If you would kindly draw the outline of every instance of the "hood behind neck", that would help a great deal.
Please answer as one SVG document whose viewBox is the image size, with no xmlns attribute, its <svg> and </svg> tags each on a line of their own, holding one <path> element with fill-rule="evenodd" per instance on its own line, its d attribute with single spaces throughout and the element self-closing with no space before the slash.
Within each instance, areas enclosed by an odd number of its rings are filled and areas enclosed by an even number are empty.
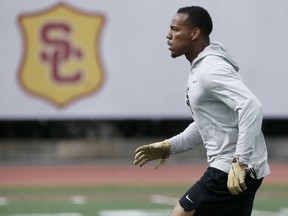
<svg viewBox="0 0 288 216">
<path fill-rule="evenodd" d="M 234 67 L 234 68 L 237 72 L 239 71 L 239 67 L 238 65 L 232 56 L 222 44 L 218 42 L 214 41 L 215 42 L 211 42 L 209 46 L 206 47 L 203 51 L 199 53 L 197 57 L 192 61 L 191 66 L 192 68 L 204 58 L 210 55 L 222 57 L 224 59 Z"/>
</svg>

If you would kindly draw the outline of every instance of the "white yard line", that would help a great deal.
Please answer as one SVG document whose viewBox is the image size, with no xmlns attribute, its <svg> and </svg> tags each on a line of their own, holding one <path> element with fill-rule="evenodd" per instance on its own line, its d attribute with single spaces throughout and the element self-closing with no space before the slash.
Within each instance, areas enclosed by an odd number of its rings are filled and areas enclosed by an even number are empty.
<svg viewBox="0 0 288 216">
<path fill-rule="evenodd" d="M 156 195 L 152 195 L 150 198 L 151 202 L 154 203 L 159 204 L 163 204 L 173 206 L 180 200 L 178 198 L 166 196 L 158 195 L 154 194 Z"/>
<path fill-rule="evenodd" d="M 7 205 L 9 201 L 8 198 L 4 197 L 0 197 L 0 206 L 2 206 Z"/>
<path fill-rule="evenodd" d="M 99 216 L 165 216 L 170 215 L 171 211 L 172 210 L 168 210 L 165 209 L 161 210 L 111 210 L 103 211 L 99 212 Z"/>
<path fill-rule="evenodd" d="M 253 216 L 288 216 L 288 208 L 284 208 L 280 209 L 280 211 L 275 213 L 276 212 L 263 211 L 257 210 L 253 210 L 252 215 Z"/>
<path fill-rule="evenodd" d="M 14 214 L 10 216 L 83 216 L 82 214 L 78 213 L 21 213 L 19 214 Z"/>
<path fill-rule="evenodd" d="M 78 205 L 85 205 L 87 203 L 87 199 L 83 196 L 75 195 L 76 196 L 72 196 L 71 199 L 70 199 L 73 204 Z"/>
</svg>

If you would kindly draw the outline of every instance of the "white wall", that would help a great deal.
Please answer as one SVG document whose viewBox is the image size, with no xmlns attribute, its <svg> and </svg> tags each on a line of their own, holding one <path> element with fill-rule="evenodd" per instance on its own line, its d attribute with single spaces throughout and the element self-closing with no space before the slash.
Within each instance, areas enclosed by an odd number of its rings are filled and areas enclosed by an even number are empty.
<svg viewBox="0 0 288 216">
<path fill-rule="evenodd" d="M 93 119 L 106 118 L 110 119 L 129 118 L 189 118 L 190 115 L 184 104 L 186 86 L 189 70 L 189 62 L 184 58 L 171 59 L 165 36 L 168 30 L 171 19 L 179 7 L 193 4 L 202 6 L 210 12 L 214 23 L 214 30 L 210 39 L 222 42 L 235 57 L 238 61 L 242 78 L 248 86 L 258 97 L 263 104 L 265 117 L 272 118 L 288 118 L 288 76 L 287 45 L 288 31 L 288 1 L 284 0 L 273 1 L 269 0 L 216 0 L 181 1 L 165 0 L 147 0 L 143 1 L 127 0 L 84 0 L 80 1 L 74 0 L 60 1 L 82 11 L 92 13 L 100 13 L 104 16 L 105 22 L 100 34 L 99 55 L 103 66 L 104 80 L 98 91 L 75 100 L 64 106 L 60 107 L 26 90 L 18 80 L 20 64 L 27 49 L 24 45 L 22 32 L 18 20 L 20 15 L 39 12 L 48 8 L 59 2 L 55 0 L 10 0 L 0 2 L 0 59 L 1 63 L 0 78 L 0 119 L 35 119 L 42 118 L 54 119 L 77 118 Z"/>
</svg>

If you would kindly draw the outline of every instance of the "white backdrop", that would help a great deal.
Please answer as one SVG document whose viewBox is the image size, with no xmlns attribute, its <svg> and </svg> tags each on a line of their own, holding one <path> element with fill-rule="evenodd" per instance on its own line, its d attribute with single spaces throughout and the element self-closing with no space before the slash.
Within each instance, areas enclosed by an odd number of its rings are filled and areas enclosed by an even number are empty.
<svg viewBox="0 0 288 216">
<path fill-rule="evenodd" d="M 269 0 L 216 0 L 183 1 L 169 0 L 147 0 L 143 1 L 131 0 L 81 0 L 61 1 L 81 10 L 93 13 L 100 13 L 104 15 L 105 21 L 100 37 L 100 53 L 104 76 L 104 80 L 100 89 L 94 93 L 76 100 L 64 107 L 58 107 L 43 99 L 28 93 L 18 82 L 18 73 L 24 47 L 18 19 L 21 14 L 38 12 L 59 2 L 55 0 L 7 0 L 0 2 L 0 59 L 1 63 L 0 78 L 0 119 L 59 119 L 74 118 L 78 119 L 167 118 L 189 118 L 190 115 L 184 104 L 186 86 L 186 82 L 190 68 L 189 62 L 183 57 L 172 59 L 167 48 L 166 36 L 171 19 L 179 7 L 186 6 L 192 4 L 202 6 L 209 11 L 214 23 L 214 30 L 211 36 L 211 40 L 221 41 L 238 61 L 242 78 L 248 86 L 258 97 L 263 104 L 265 118 L 288 118 L 288 70 L 288 46 L 287 42 L 288 36 L 288 1 L 284 0 L 273 1 Z"/>
</svg>

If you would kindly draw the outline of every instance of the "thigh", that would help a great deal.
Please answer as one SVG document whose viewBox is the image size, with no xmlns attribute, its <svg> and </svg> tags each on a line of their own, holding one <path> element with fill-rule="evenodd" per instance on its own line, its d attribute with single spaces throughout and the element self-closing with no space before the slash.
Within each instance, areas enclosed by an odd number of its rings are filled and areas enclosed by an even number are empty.
<svg viewBox="0 0 288 216">
<path fill-rule="evenodd" d="M 190 211 L 186 211 L 181 207 L 179 203 L 177 203 L 172 212 L 171 216 L 193 216 L 195 211 L 195 210 Z"/>
<path fill-rule="evenodd" d="M 214 168 L 208 168 L 200 180 L 189 189 L 182 197 L 179 202 L 180 206 L 187 212 L 195 210 L 194 216 L 213 216 L 217 215 L 226 216 L 224 215 L 231 216 L 243 216 L 250 215 L 252 210 L 255 194 L 260 185 L 261 185 L 262 179 L 258 180 L 253 179 L 249 176 L 246 177 L 247 190 L 239 195 L 235 196 L 231 195 L 227 187 L 227 182 L 228 174 L 224 172 Z"/>
<path fill-rule="evenodd" d="M 247 188 L 247 190 L 238 195 L 231 195 L 226 185 L 227 183 L 226 177 L 220 180 L 221 187 L 217 188 L 217 183 L 211 184 L 209 189 L 210 194 L 198 207 L 195 212 L 194 216 L 212 216 L 216 215 L 227 216 L 250 216 L 252 211 L 254 199 L 256 193 L 261 184 L 263 179 L 258 180 L 250 177 L 250 175 L 247 175 L 245 181 Z"/>
<path fill-rule="evenodd" d="M 179 201 L 180 206 L 186 211 L 191 211 L 197 209 L 208 199 L 209 199 L 210 194 L 209 190 L 206 189 L 209 188 L 213 188 L 215 184 L 213 178 L 214 174 L 214 168 L 209 167 L 200 180 L 195 183 L 181 198 Z"/>
</svg>

